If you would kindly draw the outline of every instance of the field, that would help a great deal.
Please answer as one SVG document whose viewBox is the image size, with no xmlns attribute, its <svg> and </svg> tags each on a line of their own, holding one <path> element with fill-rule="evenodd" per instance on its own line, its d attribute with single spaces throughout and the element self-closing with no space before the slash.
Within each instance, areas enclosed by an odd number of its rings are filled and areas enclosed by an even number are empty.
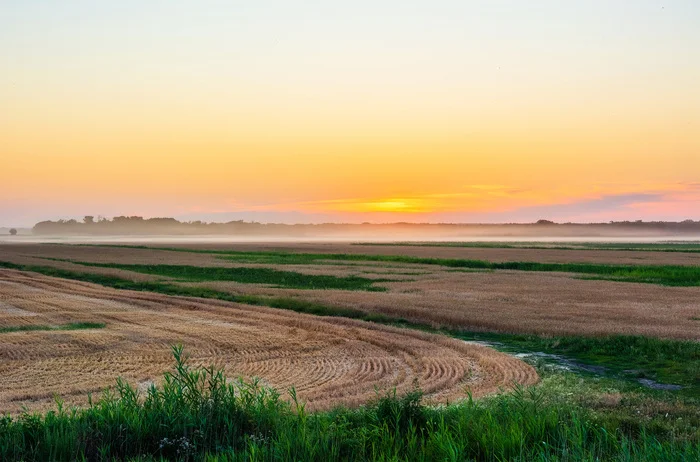
<svg viewBox="0 0 700 462">
<path fill-rule="evenodd" d="M 638 252 L 602 251 L 434 248 L 361 246 L 339 244 L 293 245 L 239 245 L 226 248 L 207 246 L 178 247 L 176 251 L 104 246 L 24 245 L 4 246 L 0 260 L 27 266 L 45 266 L 74 272 L 117 277 L 133 281 L 212 291 L 238 298 L 255 297 L 263 304 L 273 298 L 311 303 L 339 310 L 352 310 L 425 324 L 433 327 L 495 332 L 561 335 L 596 335 L 619 334 L 695 340 L 700 338 L 700 307 L 697 302 L 700 282 L 700 254 Z M 494 264 L 505 264 L 516 262 L 529 270 L 488 268 Z M 541 264 L 558 264 L 557 271 L 536 271 Z M 646 257 L 635 264 L 627 264 L 638 253 Z M 244 283 L 238 274 L 249 270 Z M 572 267 L 582 273 L 562 271 Z M 601 268 L 608 273 L 589 272 Z M 535 262 L 534 268 L 522 262 Z"/>
<path fill-rule="evenodd" d="M 104 323 L 101 329 L 81 329 L 44 332 L 39 330 L 2 334 L 0 373 L 4 381 L 0 397 L 0 411 L 19 411 L 23 405 L 33 410 L 53 404 L 54 394 L 72 403 L 85 402 L 88 393 L 98 393 L 120 376 L 144 388 L 152 383 L 171 365 L 170 345 L 186 344 L 195 365 L 219 365 L 232 376 L 259 377 L 268 385 L 283 390 L 295 386 L 300 399 L 308 403 L 309 409 L 324 409 L 341 404 L 355 406 L 375 396 L 375 388 L 405 393 L 418 385 L 429 399 L 443 402 L 465 396 L 468 389 L 477 397 L 517 383 L 525 385 L 536 383 L 537 376 L 533 368 L 514 358 L 487 348 L 418 332 L 337 319 L 331 320 L 266 308 L 219 302 L 115 290 L 80 282 L 63 280 L 9 270 L 0 270 L 0 307 L 4 326 L 63 325 L 68 322 Z"/>
<path fill-rule="evenodd" d="M 162 447 L 162 439 L 181 437 L 194 444 L 192 432 L 203 424 L 214 440 L 198 442 L 197 456 L 218 460 L 280 460 L 280 451 L 299 460 L 324 460 L 343 451 L 347 459 L 479 460 L 554 459 L 689 460 L 700 454 L 700 255 L 692 245 L 669 247 L 583 246 L 431 244 L 391 245 L 319 244 L 152 245 L 148 246 L 15 244 L 0 247 L 0 412 L 47 411 L 60 395 L 65 408 L 75 405 L 85 408 L 74 421 L 70 413 L 40 420 L 44 434 L 63 441 L 47 454 L 47 446 L 26 445 L 31 415 L 0 423 L 0 458 L 72 458 L 97 450 L 90 419 L 130 430 L 109 436 L 112 457 L 194 458 Z M 248 419 L 262 419 L 255 432 L 232 433 L 211 425 L 212 415 L 200 415 L 213 393 Z M 147 417 L 157 427 L 179 406 L 186 406 L 192 425 L 165 432 L 145 429 Z M 182 344 L 192 370 L 176 369 L 175 375 L 163 376 L 173 366 L 172 346 Z M 243 380 L 231 389 L 215 380 L 216 371 Z M 205 375 L 187 385 L 187 376 L 214 365 Z M 135 417 L 127 424 L 116 418 L 114 408 Z M 176 397 L 196 388 L 190 402 Z M 117 392 L 99 401 L 102 391 L 110 387 Z M 162 410 L 169 398 L 175 400 L 171 411 Z M 216 415 L 230 423 L 243 417 Z M 103 404 L 88 405 L 88 393 Z M 138 390 L 141 400 L 129 397 Z"/>
</svg>

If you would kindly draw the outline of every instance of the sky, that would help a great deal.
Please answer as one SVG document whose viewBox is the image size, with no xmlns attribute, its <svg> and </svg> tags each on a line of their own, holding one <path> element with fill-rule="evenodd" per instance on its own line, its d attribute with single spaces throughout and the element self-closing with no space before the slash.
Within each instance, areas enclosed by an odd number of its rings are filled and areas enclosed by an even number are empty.
<svg viewBox="0 0 700 462">
<path fill-rule="evenodd" d="M 315 1 L 156 1 L 0 0 L 0 226 L 30 226 L 39 220 L 99 215 L 171 216 L 217 222 L 240 218 L 269 222 L 528 222 L 542 218 L 556 221 L 663 220 L 700 219 L 700 3 L 696 1 L 549 0 Z"/>
</svg>

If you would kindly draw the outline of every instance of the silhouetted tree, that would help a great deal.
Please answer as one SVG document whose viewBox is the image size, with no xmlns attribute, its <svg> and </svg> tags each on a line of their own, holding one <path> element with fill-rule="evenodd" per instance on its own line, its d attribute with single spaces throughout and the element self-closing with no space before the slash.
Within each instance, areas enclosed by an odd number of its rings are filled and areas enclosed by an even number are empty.
<svg viewBox="0 0 700 462">
<path fill-rule="evenodd" d="M 94 217 L 92 216 L 85 216 L 83 220 L 84 223 L 87 224 L 93 224 L 94 222 Z"/>
<path fill-rule="evenodd" d="M 10 228 L 9 234 L 13 236 L 17 235 L 17 230 L 13 228 L 11 230 Z"/>
</svg>

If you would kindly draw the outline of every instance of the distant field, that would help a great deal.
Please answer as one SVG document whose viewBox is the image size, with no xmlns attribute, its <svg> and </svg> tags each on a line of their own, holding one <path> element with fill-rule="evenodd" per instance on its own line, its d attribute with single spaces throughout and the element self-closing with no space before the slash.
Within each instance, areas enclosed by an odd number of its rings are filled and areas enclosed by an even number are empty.
<svg viewBox="0 0 700 462">
<path fill-rule="evenodd" d="M 333 254 L 347 256 L 364 256 L 470 260 L 481 260 L 493 262 L 528 261 L 543 263 L 572 263 L 634 265 L 667 265 L 700 266 L 700 244 L 678 244 L 673 251 L 665 251 L 667 244 L 616 244 L 582 243 L 575 246 L 556 243 L 449 243 L 432 242 L 428 243 L 276 243 L 265 244 L 247 243 L 221 244 L 180 244 L 160 245 L 156 243 L 147 245 L 118 245 L 123 247 L 138 248 L 159 248 L 191 252 L 196 251 L 206 253 L 240 254 L 242 259 L 247 253 L 252 258 L 263 258 L 263 254 L 295 254 L 297 259 L 304 258 L 299 254 Z"/>
<path fill-rule="evenodd" d="M 697 302 L 700 288 L 694 287 L 700 266 L 674 265 L 579 263 L 540 263 L 536 261 L 539 250 L 528 250 L 531 262 L 504 262 L 427 256 L 348 253 L 349 245 L 299 245 L 296 253 L 290 246 L 238 246 L 231 249 L 202 247 L 167 250 L 139 247 L 42 245 L 16 245 L 2 247 L 2 261 L 26 266 L 44 266 L 61 270 L 133 281 L 128 288 L 137 289 L 148 285 L 168 294 L 200 294 L 222 299 L 295 309 L 306 312 L 336 311 L 355 318 L 382 316 L 445 328 L 481 331 L 565 335 L 600 335 L 611 334 L 642 335 L 686 339 L 700 339 L 700 307 Z M 501 257 L 521 249 L 476 249 L 499 252 Z M 671 284 L 686 283 L 692 287 L 663 287 L 665 277 Z M 465 249 L 433 248 L 440 252 Z M 682 256 L 679 252 L 661 255 Z M 626 253 L 611 251 L 612 256 Z"/>
<path fill-rule="evenodd" d="M 515 261 L 507 262 L 492 262 L 480 260 L 454 259 L 385 255 L 340 254 L 271 252 L 243 252 L 211 250 L 156 248 L 156 250 L 211 254 L 236 262 L 276 265 L 321 265 L 336 262 L 347 265 L 353 262 L 375 262 L 440 266 L 451 268 L 482 270 L 505 270 L 543 272 L 563 272 L 584 275 L 590 278 L 629 282 L 648 283 L 672 286 L 700 286 L 700 267 L 677 265 L 624 265 L 581 263 L 548 263 Z M 264 268 L 229 268 L 224 271 L 220 268 L 167 265 L 136 265 L 76 262 L 86 266 L 102 266 L 192 280 L 227 280 L 239 282 L 265 283 L 292 288 L 342 289 L 355 290 L 384 290 L 372 285 L 373 281 L 360 277 L 313 276 Z M 124 247 L 143 250 L 145 247 Z"/>
<path fill-rule="evenodd" d="M 442 266 L 449 268 L 484 270 L 505 270 L 547 272 L 563 272 L 586 275 L 592 279 L 604 279 L 625 282 L 650 283 L 672 286 L 700 286 L 700 266 L 690 265 L 666 265 L 575 263 L 544 263 L 536 261 L 515 261 L 495 262 L 471 259 L 420 257 L 403 255 L 393 255 L 283 252 L 277 251 L 258 251 L 250 252 L 230 250 L 220 250 L 174 247 L 125 246 L 117 246 L 117 248 L 148 250 L 148 249 L 179 252 L 211 254 L 240 263 L 253 263 L 279 265 L 330 264 L 328 262 L 341 262 L 345 264 L 352 262 L 375 262 Z M 163 273 L 153 266 L 149 271 L 153 274 Z M 188 270 L 183 267 L 178 271 L 185 274 Z M 217 277 L 209 277 L 210 281 Z"/>
</svg>

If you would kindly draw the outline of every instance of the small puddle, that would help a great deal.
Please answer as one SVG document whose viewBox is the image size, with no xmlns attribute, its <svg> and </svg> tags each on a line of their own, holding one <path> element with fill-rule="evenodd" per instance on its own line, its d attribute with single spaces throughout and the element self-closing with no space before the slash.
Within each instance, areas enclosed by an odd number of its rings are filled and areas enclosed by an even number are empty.
<svg viewBox="0 0 700 462">
<path fill-rule="evenodd" d="M 590 365 L 559 355 L 540 352 L 534 352 L 532 353 L 517 353 L 513 355 L 516 357 L 525 360 L 529 359 L 533 360 L 543 360 L 551 362 L 554 366 L 561 370 L 576 372 L 586 372 L 598 375 L 606 375 L 608 372 L 608 368 L 601 366 Z"/>
</svg>

